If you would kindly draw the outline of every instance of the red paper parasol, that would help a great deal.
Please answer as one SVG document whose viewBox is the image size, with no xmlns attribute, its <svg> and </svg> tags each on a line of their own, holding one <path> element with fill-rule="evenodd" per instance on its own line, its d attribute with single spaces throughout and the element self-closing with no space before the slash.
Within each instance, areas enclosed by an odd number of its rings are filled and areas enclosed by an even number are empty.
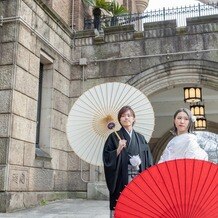
<svg viewBox="0 0 218 218">
<path fill-rule="evenodd" d="M 215 163 L 200 160 L 188 159 L 180 159 L 178 160 L 169 161 L 158 164 L 144 171 L 136 177 L 125 187 L 118 200 L 115 210 L 115 217 L 118 218 L 145 217 L 154 218 L 218 218 L 218 165 L 214 164 Z"/>
</svg>

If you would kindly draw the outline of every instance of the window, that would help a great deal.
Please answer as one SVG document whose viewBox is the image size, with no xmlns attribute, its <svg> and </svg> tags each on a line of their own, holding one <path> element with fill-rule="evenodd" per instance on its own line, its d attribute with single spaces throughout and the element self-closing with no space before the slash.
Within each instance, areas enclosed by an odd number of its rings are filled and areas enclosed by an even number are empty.
<svg viewBox="0 0 218 218">
<path fill-rule="evenodd" d="M 40 138 L 40 129 L 41 115 L 41 111 L 42 95 L 42 91 L 43 75 L 43 65 L 44 64 L 40 63 L 39 81 L 38 92 L 38 97 L 37 112 L 37 120 L 36 135 L 36 148 L 39 148 Z"/>
<path fill-rule="evenodd" d="M 45 52 L 41 51 L 40 55 L 39 84 L 38 89 L 37 110 L 37 117 L 36 138 L 36 156 L 44 157 L 48 157 L 50 153 L 51 124 L 52 104 L 52 97 L 53 65 L 53 59 L 48 55 Z"/>
</svg>

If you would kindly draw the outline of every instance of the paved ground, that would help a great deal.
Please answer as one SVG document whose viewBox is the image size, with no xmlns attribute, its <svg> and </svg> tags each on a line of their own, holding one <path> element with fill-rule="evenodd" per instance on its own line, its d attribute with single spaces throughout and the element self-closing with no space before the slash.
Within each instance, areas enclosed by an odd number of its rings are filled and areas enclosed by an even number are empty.
<svg viewBox="0 0 218 218">
<path fill-rule="evenodd" d="M 42 218 L 40 217 L 47 218 L 60 218 L 58 217 L 67 218 L 109 218 L 109 202 L 107 201 L 94 200 L 74 199 L 65 199 L 67 200 L 63 200 L 51 202 L 47 205 L 43 206 L 37 206 L 37 207 L 24 210 L 11 213 L 0 213 L 0 217 L 3 218 L 13 217 L 14 218 Z"/>
</svg>

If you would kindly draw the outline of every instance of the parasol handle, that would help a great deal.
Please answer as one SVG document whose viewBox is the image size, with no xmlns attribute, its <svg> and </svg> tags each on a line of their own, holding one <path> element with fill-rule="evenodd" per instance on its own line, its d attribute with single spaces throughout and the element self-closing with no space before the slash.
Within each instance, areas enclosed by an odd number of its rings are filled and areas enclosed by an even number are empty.
<svg viewBox="0 0 218 218">
<path fill-rule="evenodd" d="M 111 130 L 115 128 L 115 123 L 112 121 L 107 124 L 107 128 Z M 121 139 L 117 132 L 115 130 L 114 132 L 118 138 L 120 141 Z"/>
<path fill-rule="evenodd" d="M 119 140 L 121 140 L 121 139 L 117 132 L 115 131 L 114 131 Z"/>
</svg>

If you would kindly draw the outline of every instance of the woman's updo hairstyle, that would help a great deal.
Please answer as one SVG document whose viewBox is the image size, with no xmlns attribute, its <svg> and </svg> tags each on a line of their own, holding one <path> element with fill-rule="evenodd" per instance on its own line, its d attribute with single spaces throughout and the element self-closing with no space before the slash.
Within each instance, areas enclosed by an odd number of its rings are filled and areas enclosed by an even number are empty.
<svg viewBox="0 0 218 218">
<path fill-rule="evenodd" d="M 178 113 L 183 112 L 185 112 L 187 115 L 189 119 L 188 131 L 189 133 L 193 133 L 194 127 L 194 122 L 196 121 L 195 117 L 194 117 L 189 109 L 185 108 L 181 108 L 177 110 L 174 115 L 174 121 L 175 119 L 178 114 Z M 175 125 L 175 121 L 174 123 L 174 128 L 172 132 L 174 135 L 177 135 L 177 129 Z"/>
</svg>

